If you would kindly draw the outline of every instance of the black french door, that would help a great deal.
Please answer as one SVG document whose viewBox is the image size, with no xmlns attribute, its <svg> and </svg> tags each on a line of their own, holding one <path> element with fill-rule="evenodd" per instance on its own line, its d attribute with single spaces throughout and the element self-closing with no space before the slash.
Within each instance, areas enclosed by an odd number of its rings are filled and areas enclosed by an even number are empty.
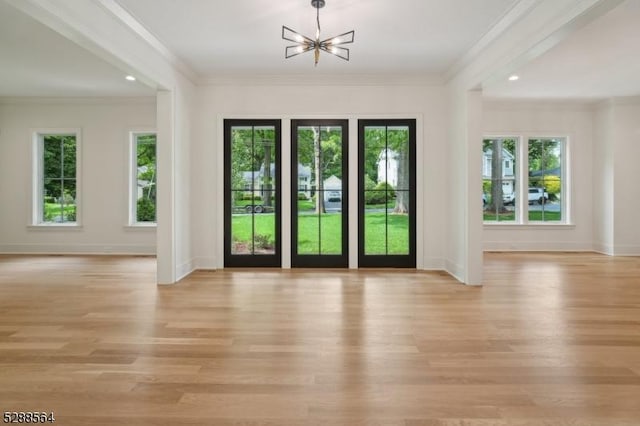
<svg viewBox="0 0 640 426">
<path fill-rule="evenodd" d="M 281 208 L 280 189 L 281 173 L 280 169 L 281 125 L 280 120 L 224 120 L 224 266 L 229 267 L 255 266 L 260 267 L 281 267 L 281 219 L 280 214 Z"/>
<path fill-rule="evenodd" d="M 358 138 L 359 188 L 358 259 L 359 267 L 395 267 L 416 268 L 416 262 L 416 120 L 412 119 L 390 120 L 359 120 Z"/>
<path fill-rule="evenodd" d="M 291 267 L 348 267 L 348 120 L 292 120 L 291 126 L 292 159 L 291 163 L 292 247 Z"/>
</svg>

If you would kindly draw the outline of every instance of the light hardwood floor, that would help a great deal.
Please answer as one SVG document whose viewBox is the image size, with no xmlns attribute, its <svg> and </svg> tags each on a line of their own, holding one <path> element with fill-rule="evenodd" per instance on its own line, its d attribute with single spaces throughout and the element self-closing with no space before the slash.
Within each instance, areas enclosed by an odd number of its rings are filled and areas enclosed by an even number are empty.
<svg viewBox="0 0 640 426">
<path fill-rule="evenodd" d="M 273 425 L 497 426 L 552 425 L 640 426 L 640 258 L 613 258 L 595 254 L 494 253 L 485 255 L 485 287 L 477 288 L 460 285 L 444 273 L 400 270 L 231 270 L 195 273 L 176 286 L 158 287 L 154 284 L 155 259 L 139 257 L 0 256 L 0 411 L 54 411 L 57 425 Z"/>
</svg>

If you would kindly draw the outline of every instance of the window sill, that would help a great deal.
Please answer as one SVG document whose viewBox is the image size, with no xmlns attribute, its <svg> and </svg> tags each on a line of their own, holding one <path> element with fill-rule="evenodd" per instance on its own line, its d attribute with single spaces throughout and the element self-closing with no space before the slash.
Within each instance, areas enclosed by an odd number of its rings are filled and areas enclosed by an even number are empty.
<svg viewBox="0 0 640 426">
<path fill-rule="evenodd" d="M 28 230 L 47 231 L 59 231 L 63 230 L 68 231 L 79 231 L 83 230 L 83 226 L 77 223 L 67 224 L 62 224 L 58 223 L 52 224 L 42 223 L 44 224 L 38 224 L 28 225 L 27 228 Z"/>
<path fill-rule="evenodd" d="M 157 223 L 135 223 L 137 224 L 125 225 L 124 228 L 127 231 L 155 231 L 157 227 Z"/>
<path fill-rule="evenodd" d="M 524 224 L 520 223 L 496 223 L 484 222 L 483 224 L 484 229 L 521 229 L 525 230 L 529 229 L 533 229 L 537 230 L 542 229 L 575 229 L 575 224 L 565 223 L 532 222 Z"/>
</svg>

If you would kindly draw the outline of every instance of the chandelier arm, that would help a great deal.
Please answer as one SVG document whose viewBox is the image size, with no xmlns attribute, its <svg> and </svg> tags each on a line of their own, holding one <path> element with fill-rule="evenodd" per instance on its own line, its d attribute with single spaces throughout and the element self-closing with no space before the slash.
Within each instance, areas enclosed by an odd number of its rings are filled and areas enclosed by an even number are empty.
<svg viewBox="0 0 640 426">
<path fill-rule="evenodd" d="M 291 46 L 287 46 L 285 50 L 285 58 L 287 59 L 307 52 L 314 49 L 314 47 L 313 46 L 305 45 L 295 45 Z"/>
<path fill-rule="evenodd" d="M 348 61 L 350 60 L 350 53 L 349 49 L 342 47 L 338 47 L 334 46 L 332 47 L 324 45 L 320 45 L 320 50 L 324 51 L 342 59 Z"/>
<path fill-rule="evenodd" d="M 320 44 L 335 45 L 349 44 L 354 42 L 355 30 L 353 30 L 336 36 L 328 38 L 320 42 L 322 43 Z"/>
<path fill-rule="evenodd" d="M 305 44 L 312 43 L 315 41 L 310 38 L 301 34 L 294 30 L 288 27 L 283 25 L 282 28 L 282 38 L 285 40 L 300 44 Z M 289 34 L 290 33 L 300 37 L 298 38 L 291 38 Z"/>
</svg>

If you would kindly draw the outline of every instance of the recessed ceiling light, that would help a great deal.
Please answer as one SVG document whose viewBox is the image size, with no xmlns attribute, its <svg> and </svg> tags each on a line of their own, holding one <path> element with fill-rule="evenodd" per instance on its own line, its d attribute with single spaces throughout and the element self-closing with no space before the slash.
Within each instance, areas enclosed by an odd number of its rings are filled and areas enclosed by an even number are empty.
<svg viewBox="0 0 640 426">
<path fill-rule="evenodd" d="M 125 78 L 127 79 L 125 80 L 132 81 L 136 81 L 136 78 L 135 77 L 131 75 L 127 75 Z"/>
<path fill-rule="evenodd" d="M 517 75 L 512 75 L 507 79 L 510 81 L 515 81 L 519 80 L 519 76 Z"/>
</svg>

